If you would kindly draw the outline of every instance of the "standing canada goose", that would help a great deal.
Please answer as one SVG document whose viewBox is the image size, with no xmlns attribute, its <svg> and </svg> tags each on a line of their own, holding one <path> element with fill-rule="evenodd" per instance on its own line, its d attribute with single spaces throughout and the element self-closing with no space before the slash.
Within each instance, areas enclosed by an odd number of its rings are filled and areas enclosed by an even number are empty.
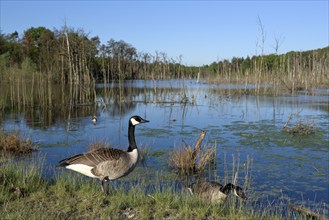
<svg viewBox="0 0 329 220">
<path fill-rule="evenodd" d="M 95 116 L 93 116 L 91 120 L 94 125 L 96 125 L 97 121 L 97 117 Z"/>
<path fill-rule="evenodd" d="M 99 178 L 100 180 L 102 190 L 108 195 L 108 184 L 105 183 L 109 180 L 114 180 L 122 177 L 130 173 L 135 167 L 137 163 L 138 159 L 138 150 L 136 145 L 134 132 L 135 130 L 135 126 L 139 124 L 149 122 L 149 121 L 144 119 L 139 116 L 132 116 L 129 120 L 128 136 L 129 144 L 128 150 L 124 151 L 120 149 L 106 148 L 100 148 L 86 153 L 75 155 L 71 157 L 61 160 L 56 167 L 64 167 L 80 173 L 87 176 L 94 178 Z"/>
<path fill-rule="evenodd" d="M 196 182 L 189 185 L 188 190 L 192 193 L 190 194 L 195 194 L 201 197 L 201 198 L 211 202 L 212 203 L 220 203 L 224 202 L 231 191 L 233 191 L 234 195 L 241 198 L 246 200 L 247 198 L 242 188 L 231 183 L 229 183 L 224 186 L 217 182 L 209 181 L 205 181 L 203 182 Z"/>
</svg>

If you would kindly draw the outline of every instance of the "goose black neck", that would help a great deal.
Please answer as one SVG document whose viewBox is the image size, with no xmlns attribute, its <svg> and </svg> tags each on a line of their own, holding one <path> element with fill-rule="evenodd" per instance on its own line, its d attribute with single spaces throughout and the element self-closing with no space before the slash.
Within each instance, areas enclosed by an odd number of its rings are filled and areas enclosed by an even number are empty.
<svg viewBox="0 0 329 220">
<path fill-rule="evenodd" d="M 129 143 L 128 152 L 130 152 L 134 150 L 135 149 L 137 149 L 137 146 L 135 140 L 135 134 L 134 136 L 135 130 L 135 126 L 130 123 L 129 124 L 128 133 L 128 137 Z"/>
<path fill-rule="evenodd" d="M 235 189 L 235 185 L 231 183 L 226 184 L 222 189 L 222 192 L 227 195 L 228 195 L 231 190 L 234 189 Z"/>
</svg>

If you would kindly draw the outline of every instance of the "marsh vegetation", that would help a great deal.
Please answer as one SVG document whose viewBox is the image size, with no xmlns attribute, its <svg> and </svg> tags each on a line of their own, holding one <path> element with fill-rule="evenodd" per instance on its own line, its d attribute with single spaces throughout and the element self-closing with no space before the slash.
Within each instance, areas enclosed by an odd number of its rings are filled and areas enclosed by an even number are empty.
<svg viewBox="0 0 329 220">
<path fill-rule="evenodd" d="M 307 218 L 288 208 L 288 203 L 309 209 L 321 215 L 328 216 L 328 123 L 329 47 L 310 51 L 292 52 L 285 54 L 256 55 L 252 57 L 219 60 L 203 67 L 184 66 L 182 57 L 170 58 L 164 52 L 143 53 L 124 41 L 111 39 L 103 46 L 97 36 L 91 37 L 82 30 L 65 27 L 52 31 L 42 27 L 27 29 L 21 38 L 17 33 L 0 35 L 0 102 L 1 146 L 7 148 L 11 146 L 18 151 L 27 145 L 27 153 L 32 151 L 34 143 L 38 143 L 40 151 L 31 153 L 28 157 L 1 158 L 0 185 L 0 215 L 8 219 L 30 218 L 34 219 L 83 218 L 102 218 L 114 217 L 136 219 L 156 218 L 161 219 L 215 219 L 219 217 L 228 218 L 266 219 Z M 53 169 L 57 162 L 70 155 L 105 146 L 126 148 L 126 121 L 132 114 L 138 114 L 150 120 L 150 127 L 142 127 L 138 132 L 142 154 L 142 162 L 131 175 L 111 184 L 110 197 L 101 195 L 97 181 Z M 204 178 L 222 183 L 234 182 L 243 187 L 250 199 L 246 204 L 231 199 L 223 205 L 212 205 L 186 194 L 183 189 L 190 177 L 181 175 L 188 174 L 197 179 Z M 90 121 L 94 115 L 99 119 L 94 124 Z M 203 138 L 195 141 L 200 133 Z"/>
<path fill-rule="evenodd" d="M 44 193 L 52 195 L 57 207 L 49 200 L 38 197 L 25 185 L 6 184 L 4 192 L 18 197 L 13 201 L 6 200 L 3 204 L 4 210 L 16 210 L 12 206 L 17 203 L 26 202 L 25 198 L 43 200 L 45 207 L 53 207 L 65 216 L 78 212 L 83 213 L 85 209 L 90 211 L 82 215 L 104 218 L 118 213 L 148 218 L 152 216 L 180 216 L 176 218 L 192 217 L 198 219 L 220 212 L 225 216 L 236 218 L 250 214 L 250 218 L 285 218 L 289 215 L 301 217 L 292 210 L 287 210 L 289 204 L 305 207 L 321 215 L 328 215 L 327 193 L 328 189 L 326 179 L 328 171 L 325 165 L 327 160 L 327 132 L 328 120 L 327 98 L 324 94 L 314 95 L 302 94 L 296 97 L 284 96 L 277 97 L 244 95 L 239 93 L 235 85 L 216 86 L 187 80 L 153 81 L 141 81 L 135 80 L 109 84 L 106 88 L 101 84 L 96 86 L 97 101 L 88 105 L 72 106 L 68 105 L 60 106 L 62 99 L 55 99 L 54 108 L 28 107 L 3 111 L 2 128 L 7 133 L 17 130 L 20 135 L 27 134 L 30 140 L 39 143 L 39 151 L 28 158 L 8 162 L 8 166 L 33 163 L 33 158 L 39 160 L 39 153 L 44 154 L 43 166 L 39 166 L 37 172 L 45 189 Z M 140 114 L 152 122 L 147 127 L 140 127 L 137 134 L 142 151 L 142 161 L 133 173 L 120 181 L 111 183 L 110 196 L 114 196 L 116 202 L 109 205 L 108 198 L 93 198 L 91 203 L 82 198 L 100 191 L 99 184 L 95 181 L 54 169 L 58 161 L 73 154 L 104 146 L 126 149 L 126 122 L 132 114 Z M 183 188 L 188 181 L 196 180 L 199 174 L 204 179 L 213 180 L 223 184 L 232 182 L 242 187 L 250 200 L 238 207 L 230 205 L 230 200 L 222 206 L 216 206 L 205 204 L 197 198 L 185 195 Z M 292 135 L 287 132 L 281 132 L 284 126 L 293 128 L 299 122 L 308 125 L 314 125 L 315 132 L 305 135 Z M 55 190 L 49 191 L 54 186 L 72 191 L 62 192 L 81 199 L 77 202 L 67 198 L 70 209 L 57 204 L 61 197 L 57 195 Z M 192 173 L 192 178 L 179 175 L 170 168 L 169 162 L 175 157 L 185 165 L 190 164 L 190 168 L 184 167 L 184 173 Z M 93 115 L 97 115 L 97 123 L 93 124 L 91 120 Z M 194 102 L 180 102 L 183 98 L 191 100 L 194 96 Z M 195 172 L 202 164 L 201 173 Z M 165 200 L 155 202 L 154 198 Z M 95 212 L 89 213 L 95 205 Z M 132 202 L 124 202 L 120 199 L 125 199 Z M 139 199 L 145 199 L 140 204 Z M 192 211 L 189 206 L 196 208 Z M 198 152 L 195 157 L 193 152 Z M 147 205 L 154 208 L 148 209 Z"/>
<path fill-rule="evenodd" d="M 25 154 L 29 154 L 37 150 L 36 144 L 32 142 L 29 138 L 22 138 L 18 132 L 17 131 L 11 134 L 6 134 L 1 128 L 0 130 L 0 153 L 2 156 L 15 155 L 19 155 L 21 156 Z"/>
</svg>

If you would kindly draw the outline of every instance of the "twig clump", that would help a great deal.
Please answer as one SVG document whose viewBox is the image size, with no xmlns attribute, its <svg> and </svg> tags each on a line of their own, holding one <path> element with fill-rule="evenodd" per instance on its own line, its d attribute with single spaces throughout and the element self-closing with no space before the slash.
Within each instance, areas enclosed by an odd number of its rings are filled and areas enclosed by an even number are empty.
<svg viewBox="0 0 329 220">
<path fill-rule="evenodd" d="M 282 130 L 294 136 L 297 135 L 304 136 L 312 134 L 314 134 L 316 130 L 315 126 L 311 123 L 307 123 L 307 124 L 300 122 L 301 121 L 296 122 L 295 126 L 292 127 L 288 125 L 289 123 L 293 118 L 293 116 L 298 115 L 301 111 L 297 112 L 295 112 L 290 115 Z"/>
<path fill-rule="evenodd" d="M 5 134 L 2 129 L 1 131 L 0 129 L 0 152 L 5 155 L 18 155 L 27 154 L 31 153 L 37 149 L 33 146 L 33 145 L 32 141 L 28 138 L 24 139 L 19 136 L 18 132 L 15 132 L 11 134 Z"/>
<path fill-rule="evenodd" d="M 316 130 L 313 124 L 304 124 L 301 122 L 297 122 L 295 126 L 293 127 L 286 126 L 283 130 L 295 136 L 296 135 L 304 136 L 307 135 L 314 134 Z"/>
</svg>

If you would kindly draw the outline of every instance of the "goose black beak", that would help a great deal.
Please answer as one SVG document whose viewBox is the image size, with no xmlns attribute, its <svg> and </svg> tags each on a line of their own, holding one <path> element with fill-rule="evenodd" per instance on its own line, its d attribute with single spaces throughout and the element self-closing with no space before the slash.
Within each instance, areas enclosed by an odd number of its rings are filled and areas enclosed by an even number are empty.
<svg viewBox="0 0 329 220">
<path fill-rule="evenodd" d="M 149 121 L 141 118 L 140 124 L 141 123 L 148 123 Z"/>
</svg>

